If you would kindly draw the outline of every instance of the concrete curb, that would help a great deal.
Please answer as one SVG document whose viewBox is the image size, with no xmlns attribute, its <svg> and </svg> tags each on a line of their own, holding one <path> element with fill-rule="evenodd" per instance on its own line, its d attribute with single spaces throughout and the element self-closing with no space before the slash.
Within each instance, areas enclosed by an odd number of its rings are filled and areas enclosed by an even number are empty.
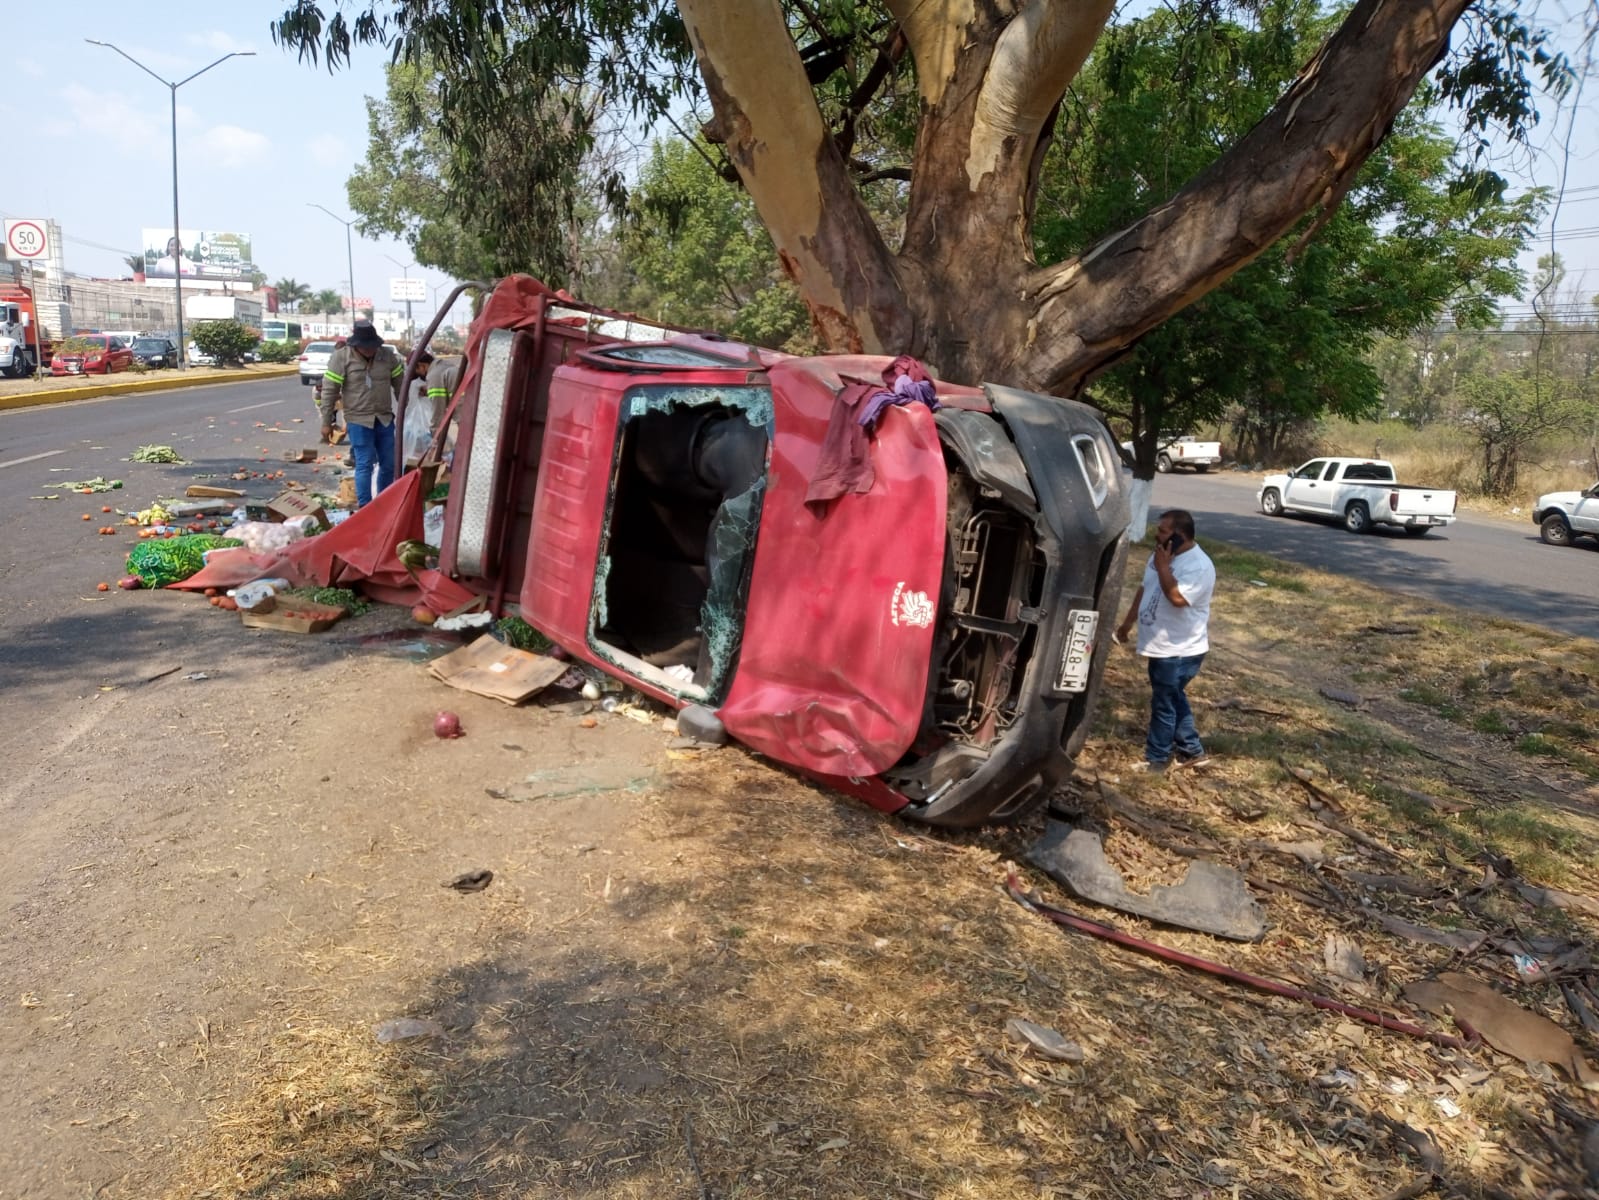
<svg viewBox="0 0 1599 1200">
<path fill-rule="evenodd" d="M 235 373 L 211 375 L 175 375 L 152 379 L 139 379 L 52 390 L 6 394 L 0 392 L 0 410 L 19 409 L 120 394 L 236 383 L 298 374 L 298 364 L 274 364 Z"/>
</svg>

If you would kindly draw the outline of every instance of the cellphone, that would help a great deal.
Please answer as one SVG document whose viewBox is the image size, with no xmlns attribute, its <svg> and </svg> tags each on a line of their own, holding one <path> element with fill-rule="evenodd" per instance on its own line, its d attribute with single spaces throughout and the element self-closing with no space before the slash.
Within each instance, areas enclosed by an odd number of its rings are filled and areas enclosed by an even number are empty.
<svg viewBox="0 0 1599 1200">
<path fill-rule="evenodd" d="M 1174 531 L 1171 535 L 1166 544 L 1168 550 L 1174 554 L 1182 548 L 1186 540 L 1182 533 Z"/>
</svg>

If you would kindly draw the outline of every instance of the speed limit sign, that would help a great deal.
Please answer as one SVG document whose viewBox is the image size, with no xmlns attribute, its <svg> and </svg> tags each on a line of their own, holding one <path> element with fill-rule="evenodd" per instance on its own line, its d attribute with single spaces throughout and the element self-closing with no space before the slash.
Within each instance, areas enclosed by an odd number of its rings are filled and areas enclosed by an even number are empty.
<svg viewBox="0 0 1599 1200">
<path fill-rule="evenodd" d="M 46 221 L 41 219 L 6 219 L 4 223 L 5 245 L 5 259 L 12 260 L 36 259 L 49 256 L 49 241 Z"/>
</svg>

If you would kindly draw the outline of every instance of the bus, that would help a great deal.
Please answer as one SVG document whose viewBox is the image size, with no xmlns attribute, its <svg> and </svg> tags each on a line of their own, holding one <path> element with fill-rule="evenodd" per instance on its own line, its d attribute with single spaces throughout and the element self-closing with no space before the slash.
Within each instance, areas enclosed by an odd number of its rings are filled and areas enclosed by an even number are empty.
<svg viewBox="0 0 1599 1200">
<path fill-rule="evenodd" d="M 263 319 L 261 323 L 261 341 L 291 344 L 297 348 L 303 337 L 302 325 L 297 321 L 292 321 L 273 315 Z"/>
</svg>

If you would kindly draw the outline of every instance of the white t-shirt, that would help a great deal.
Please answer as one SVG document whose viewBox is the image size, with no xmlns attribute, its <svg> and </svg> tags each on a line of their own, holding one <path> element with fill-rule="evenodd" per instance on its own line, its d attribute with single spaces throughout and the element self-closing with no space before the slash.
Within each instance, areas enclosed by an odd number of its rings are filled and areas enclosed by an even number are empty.
<svg viewBox="0 0 1599 1200">
<path fill-rule="evenodd" d="M 1143 579 L 1143 595 L 1138 615 L 1137 652 L 1146 657 L 1187 657 L 1208 652 L 1208 618 L 1216 578 L 1214 564 L 1197 544 L 1172 558 L 1171 568 L 1181 594 L 1189 603 L 1184 607 L 1173 606 L 1162 590 L 1152 554 L 1146 566 Z"/>
</svg>

